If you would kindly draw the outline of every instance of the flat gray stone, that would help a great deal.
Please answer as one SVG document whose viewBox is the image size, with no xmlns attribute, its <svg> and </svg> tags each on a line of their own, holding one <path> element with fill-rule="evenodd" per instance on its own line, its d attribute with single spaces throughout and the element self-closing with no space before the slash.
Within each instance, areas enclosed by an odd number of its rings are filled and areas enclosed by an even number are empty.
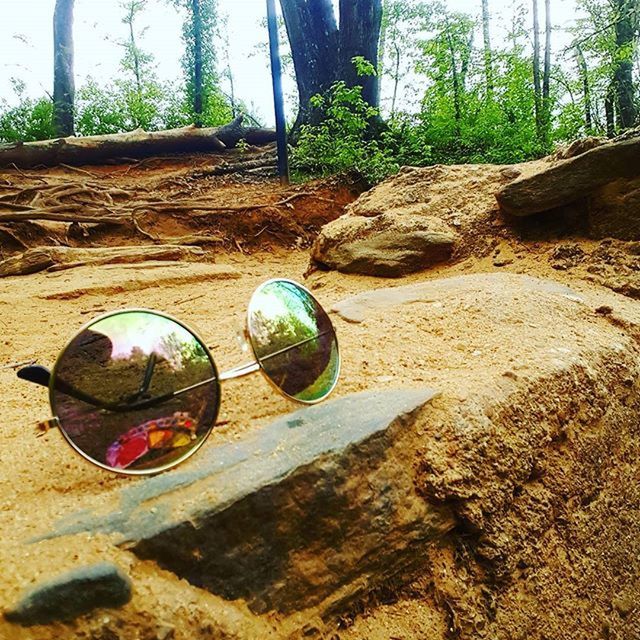
<svg viewBox="0 0 640 640">
<path fill-rule="evenodd" d="M 120 508 L 108 514 L 76 513 L 64 519 L 49 537 L 86 531 L 118 534 L 116 539 L 142 557 L 152 559 L 187 580 L 227 599 L 245 598 L 253 612 L 294 612 L 326 601 L 324 608 L 347 601 L 395 574 L 400 568 L 421 561 L 413 547 L 442 534 L 454 525 L 448 508 L 429 505 L 414 489 L 411 459 L 412 417 L 438 393 L 424 388 L 359 393 L 296 411 L 279 419 L 257 432 L 254 437 L 201 453 L 197 460 L 174 472 L 147 479 L 122 490 Z"/>
<path fill-rule="evenodd" d="M 472 287 L 479 291 L 486 288 L 499 290 L 508 287 L 520 287 L 524 291 L 561 296 L 574 302 L 582 302 L 581 297 L 570 288 L 554 281 L 513 274 L 491 273 L 493 274 L 473 274 L 429 281 L 413 285 L 375 289 L 344 299 L 333 306 L 331 310 L 348 322 L 361 323 L 372 313 L 398 306 L 419 303 L 437 304 L 442 301 L 468 291 Z"/>
<path fill-rule="evenodd" d="M 69 620 L 98 608 L 110 608 L 124 606 L 131 598 L 131 580 L 116 566 L 109 563 L 101 563 L 70 571 L 49 582 L 39 585 L 24 595 L 18 604 L 4 614 L 6 620 L 26 626 Z"/>
</svg>

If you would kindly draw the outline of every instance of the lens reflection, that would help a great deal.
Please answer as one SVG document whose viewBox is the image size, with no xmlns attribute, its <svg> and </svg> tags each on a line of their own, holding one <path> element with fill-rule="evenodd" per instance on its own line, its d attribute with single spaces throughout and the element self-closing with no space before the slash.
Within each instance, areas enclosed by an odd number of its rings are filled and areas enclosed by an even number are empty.
<svg viewBox="0 0 640 640">
<path fill-rule="evenodd" d="M 265 283 L 254 293 L 249 306 L 248 323 L 249 335 L 255 354 L 265 373 L 282 392 L 298 401 L 311 403 L 321 400 L 333 390 L 338 379 L 340 364 L 338 347 L 334 329 L 326 312 L 308 291 L 295 283 L 285 280 L 276 280 Z"/>
<path fill-rule="evenodd" d="M 131 473 L 149 473 L 172 466 L 194 452 L 209 434 L 217 414 L 219 399 L 219 385 L 214 365 L 200 340 L 176 321 L 150 311 L 122 311 L 99 319 L 81 332 L 62 353 L 53 372 L 51 387 L 51 403 L 64 434 L 74 447 L 91 460 L 110 469 Z M 213 378 L 211 382 L 169 398 L 172 393 Z"/>
</svg>

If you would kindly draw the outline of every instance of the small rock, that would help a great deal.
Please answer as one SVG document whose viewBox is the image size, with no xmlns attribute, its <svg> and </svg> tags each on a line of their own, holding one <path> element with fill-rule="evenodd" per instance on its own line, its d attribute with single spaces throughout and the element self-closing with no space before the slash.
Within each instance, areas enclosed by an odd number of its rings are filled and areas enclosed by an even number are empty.
<svg viewBox="0 0 640 640">
<path fill-rule="evenodd" d="M 499 247 L 494 254 L 493 263 L 494 266 L 499 267 L 506 266 L 514 262 L 515 258 L 515 254 L 513 250 L 510 246 L 505 244 Z"/>
<path fill-rule="evenodd" d="M 595 309 L 595 313 L 599 315 L 606 316 L 611 315 L 613 312 L 613 308 L 607 305 L 603 305 Z"/>
<path fill-rule="evenodd" d="M 635 602 L 630 595 L 622 594 L 613 600 L 612 604 L 614 608 L 618 613 L 623 618 L 627 616 L 632 612 L 635 607 Z"/>
<path fill-rule="evenodd" d="M 508 180 L 513 180 L 517 178 L 521 175 L 521 171 L 514 167 L 506 167 L 500 171 L 501 176 Z"/>
<path fill-rule="evenodd" d="M 48 623 L 61 620 L 69 620 L 100 607 L 119 607 L 127 603 L 131 598 L 131 581 L 118 567 L 110 563 L 100 563 L 73 570 L 58 577 L 51 581 L 37 586 L 26 594 L 16 606 L 3 614 L 7 620 L 25 626 Z"/>
<path fill-rule="evenodd" d="M 569 244 L 561 244 L 555 248 L 550 258 L 551 265 L 554 269 L 561 270 L 565 270 L 576 267 L 585 260 L 586 254 L 578 244 L 567 243 Z"/>
<path fill-rule="evenodd" d="M 175 636 L 175 627 L 171 625 L 167 624 L 163 624 L 157 628 L 156 633 L 156 640 L 172 640 Z"/>
</svg>

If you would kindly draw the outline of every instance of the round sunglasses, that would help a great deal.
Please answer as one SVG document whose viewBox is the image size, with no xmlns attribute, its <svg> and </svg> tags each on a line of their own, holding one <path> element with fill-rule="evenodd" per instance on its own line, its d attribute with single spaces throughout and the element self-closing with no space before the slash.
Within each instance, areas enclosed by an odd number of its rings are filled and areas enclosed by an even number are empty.
<svg viewBox="0 0 640 640">
<path fill-rule="evenodd" d="M 86 459 L 104 469 L 128 475 L 155 474 L 175 466 L 194 454 L 202 445 L 215 426 L 220 404 L 220 382 L 260 371 L 280 393 L 300 403 L 313 404 L 324 400 L 336 386 L 340 370 L 340 357 L 335 330 L 325 310 L 305 287 L 288 279 L 274 279 L 261 284 L 253 293 L 248 307 L 245 333 L 256 360 L 219 374 L 213 358 L 203 340 L 187 325 L 164 313 L 145 309 L 128 309 L 111 312 L 91 320 L 70 341 L 60 354 L 51 372 L 38 364 L 25 367 L 17 373 L 20 378 L 48 387 L 50 403 L 54 418 L 47 423 L 58 427 L 71 446 Z"/>
</svg>

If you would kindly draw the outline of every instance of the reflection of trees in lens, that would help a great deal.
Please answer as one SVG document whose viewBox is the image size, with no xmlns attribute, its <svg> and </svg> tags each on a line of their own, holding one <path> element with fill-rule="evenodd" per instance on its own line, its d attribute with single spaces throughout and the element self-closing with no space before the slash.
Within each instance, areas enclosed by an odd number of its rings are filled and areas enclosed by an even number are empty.
<svg viewBox="0 0 640 640">
<path fill-rule="evenodd" d="M 95 330 L 100 322 L 81 333 L 63 353 L 56 367 L 55 375 L 74 387 L 103 401 L 117 403 L 125 402 L 139 391 L 143 381 L 151 353 L 157 356 L 148 391 L 143 397 L 154 397 L 196 384 L 213 376 L 213 370 L 204 347 L 194 336 L 172 321 L 161 318 L 177 328 L 161 335 L 154 350 L 134 344 L 137 335 L 130 330 L 127 337 L 129 347 L 113 357 L 113 341 L 107 336 Z M 132 428 L 150 420 L 169 417 L 178 412 L 186 412 L 198 425 L 197 440 L 188 446 L 168 452 L 156 451 L 140 460 L 140 465 L 148 463 L 150 458 L 159 458 L 159 465 L 181 456 L 185 451 L 199 443 L 209 430 L 213 422 L 217 405 L 217 383 L 212 383 L 145 410 L 126 413 L 114 413 L 102 410 L 54 390 L 54 409 L 66 433 L 80 449 L 97 461 L 104 463 L 106 450 L 118 437 Z M 149 335 L 140 335 L 140 344 L 150 345 Z"/>
<path fill-rule="evenodd" d="M 250 331 L 256 354 L 266 372 L 274 383 L 290 395 L 298 397 L 305 389 L 318 386 L 318 380 L 333 376 L 330 382 L 323 382 L 324 392 L 318 392 L 316 397 L 320 397 L 332 387 L 337 373 L 337 354 L 332 366 L 332 356 L 335 350 L 335 339 L 331 323 L 326 313 L 309 294 L 291 283 L 278 282 L 264 288 L 252 311 L 250 319 Z M 266 357 L 315 336 L 319 336 L 276 356 Z M 274 317 L 274 298 L 280 302 L 284 310 Z"/>
</svg>

